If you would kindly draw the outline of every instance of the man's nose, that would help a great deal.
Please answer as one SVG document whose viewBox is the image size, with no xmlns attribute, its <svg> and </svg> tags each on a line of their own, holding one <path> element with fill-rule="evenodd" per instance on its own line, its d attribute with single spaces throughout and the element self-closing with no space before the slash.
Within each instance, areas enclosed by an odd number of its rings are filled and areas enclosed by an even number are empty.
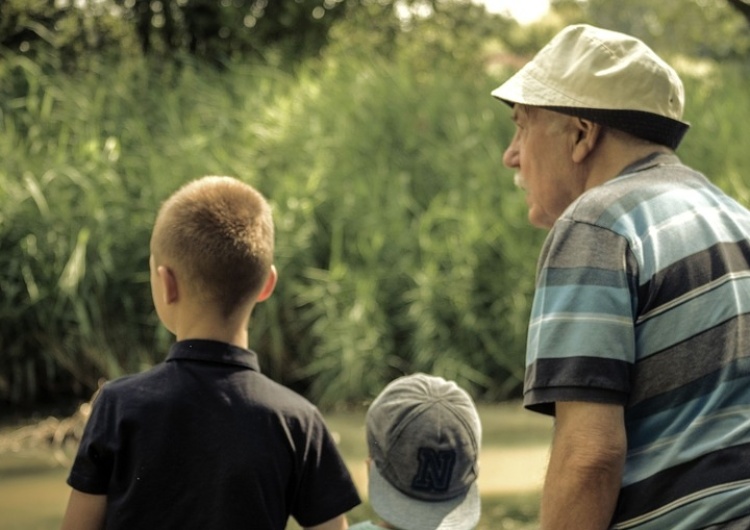
<svg viewBox="0 0 750 530">
<path fill-rule="evenodd" d="M 506 167 L 511 168 L 519 168 L 519 155 L 515 139 L 511 143 L 506 149 L 503 155 L 503 162 Z"/>
</svg>

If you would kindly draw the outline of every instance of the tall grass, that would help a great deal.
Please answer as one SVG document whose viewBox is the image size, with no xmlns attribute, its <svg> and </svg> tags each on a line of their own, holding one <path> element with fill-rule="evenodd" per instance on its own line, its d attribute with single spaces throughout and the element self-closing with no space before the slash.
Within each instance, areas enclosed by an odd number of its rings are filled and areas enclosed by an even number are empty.
<svg viewBox="0 0 750 530">
<path fill-rule="evenodd" d="M 388 379 L 405 371 L 419 370 L 440 373 L 502 398 L 517 389 L 522 368 L 524 323 L 535 258 L 527 241 L 535 236 L 527 226 L 517 193 L 500 163 L 503 140 L 509 133 L 502 110 L 487 94 L 491 83 L 479 70 L 440 74 L 440 64 L 429 76 L 409 62 L 374 60 L 367 62 L 329 62 L 299 73 L 299 86 L 282 102 L 266 135 L 259 139 L 260 169 L 264 176 L 283 175 L 264 186 L 277 202 L 280 223 L 279 254 L 285 261 L 281 272 L 292 279 L 281 284 L 283 297 L 295 307 L 291 348 L 296 349 L 294 373 L 310 381 L 312 394 L 322 403 L 334 403 L 342 396 L 357 398 L 374 395 Z"/>
<path fill-rule="evenodd" d="M 231 133 L 232 95 L 218 86 L 209 97 L 205 92 L 210 80 L 188 68 L 172 72 L 139 61 L 111 66 L 100 65 L 74 77 L 55 72 L 54 65 L 34 65 L 21 56 L 5 60 L 2 78 L 15 80 L 15 86 L 5 86 L 0 154 L 3 160 L 0 225 L 1 258 L 0 357 L 0 396 L 13 402 L 34 401 L 40 389 L 53 394 L 59 385 L 70 387 L 70 376 L 89 393 L 100 377 L 110 378 L 148 366 L 161 357 L 166 335 L 156 326 L 148 290 L 147 258 L 150 226 L 159 201 L 182 181 L 224 168 L 210 153 L 202 154 L 202 144 L 219 144 Z"/>
<path fill-rule="evenodd" d="M 281 276 L 277 294 L 257 308 L 251 331 L 251 346 L 259 352 L 264 372 L 304 392 L 323 407 L 369 399 L 397 374 L 420 370 L 452 377 L 484 399 L 501 399 L 518 394 L 523 375 L 523 348 L 537 253 L 544 234 L 527 226 L 524 202 L 501 163 L 502 150 L 512 132 L 507 110 L 488 95 L 499 80 L 488 75 L 478 62 L 437 55 L 426 65 L 416 53 L 371 58 L 342 48 L 291 73 L 250 64 L 232 64 L 222 73 L 186 61 L 177 66 L 134 59 L 114 64 L 92 62 L 88 71 L 68 77 L 53 62 L 32 63 L 21 57 L 5 57 L 0 64 L 0 308 L 0 400 L 13 403 L 30 402 L 70 390 L 86 395 L 98 380 L 142 369 L 162 359 L 171 338 L 158 324 L 151 306 L 147 269 L 149 233 L 158 204 L 182 183 L 205 174 L 232 174 L 258 187 L 273 203 L 277 228 L 277 265 Z M 724 67 L 711 78 L 688 79 L 688 118 L 695 124 L 679 153 L 747 203 L 750 197 L 742 169 L 750 167 L 749 151 L 742 146 L 748 102 L 743 99 L 748 73 L 742 68 Z"/>
</svg>

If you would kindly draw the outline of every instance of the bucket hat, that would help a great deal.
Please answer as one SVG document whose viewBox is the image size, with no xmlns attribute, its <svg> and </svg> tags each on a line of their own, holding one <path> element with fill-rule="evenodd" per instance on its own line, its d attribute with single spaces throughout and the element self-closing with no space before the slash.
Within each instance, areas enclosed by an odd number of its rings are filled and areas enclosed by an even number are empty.
<svg viewBox="0 0 750 530">
<path fill-rule="evenodd" d="M 684 108 L 684 87 L 677 73 L 650 48 L 640 40 L 629 35 L 584 24 L 576 24 L 564 28 L 527 64 L 492 92 L 493 96 L 511 105 L 520 104 L 539 107 L 583 118 L 619 129 L 634 135 L 676 149 L 689 127 L 682 119 Z"/>
</svg>

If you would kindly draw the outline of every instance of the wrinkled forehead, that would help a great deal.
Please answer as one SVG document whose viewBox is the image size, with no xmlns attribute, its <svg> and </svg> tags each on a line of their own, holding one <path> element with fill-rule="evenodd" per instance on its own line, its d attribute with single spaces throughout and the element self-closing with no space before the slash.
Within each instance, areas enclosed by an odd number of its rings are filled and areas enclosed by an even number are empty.
<svg viewBox="0 0 750 530">
<path fill-rule="evenodd" d="M 538 107 L 518 103 L 513 106 L 511 118 L 517 125 L 525 125 L 534 124 L 543 126 L 556 124 L 560 119 L 565 117 L 564 115 Z"/>
<path fill-rule="evenodd" d="M 519 119 L 527 120 L 535 116 L 540 109 L 537 107 L 527 105 L 519 103 L 514 103 L 512 106 L 512 119 L 515 121 Z"/>
</svg>

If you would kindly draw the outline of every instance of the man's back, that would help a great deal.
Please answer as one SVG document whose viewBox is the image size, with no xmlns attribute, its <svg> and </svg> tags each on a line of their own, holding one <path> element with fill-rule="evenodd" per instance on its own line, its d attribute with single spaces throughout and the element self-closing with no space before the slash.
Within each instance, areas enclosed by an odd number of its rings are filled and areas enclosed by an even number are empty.
<svg viewBox="0 0 750 530">
<path fill-rule="evenodd" d="M 624 404 L 628 441 L 628 453 L 615 520 L 627 528 L 695 528 L 750 512 L 750 287 L 750 213 L 672 156 L 662 155 L 640 166 L 635 174 L 620 177 L 585 194 L 561 217 L 549 237 L 542 260 L 538 300 L 545 300 L 545 292 L 569 290 L 570 296 L 552 306 L 536 304 L 530 329 L 530 348 L 535 354 L 527 403 L 543 412 L 566 391 L 578 386 L 587 398 Z M 595 379 L 581 380 L 574 374 L 597 374 Z"/>
</svg>

